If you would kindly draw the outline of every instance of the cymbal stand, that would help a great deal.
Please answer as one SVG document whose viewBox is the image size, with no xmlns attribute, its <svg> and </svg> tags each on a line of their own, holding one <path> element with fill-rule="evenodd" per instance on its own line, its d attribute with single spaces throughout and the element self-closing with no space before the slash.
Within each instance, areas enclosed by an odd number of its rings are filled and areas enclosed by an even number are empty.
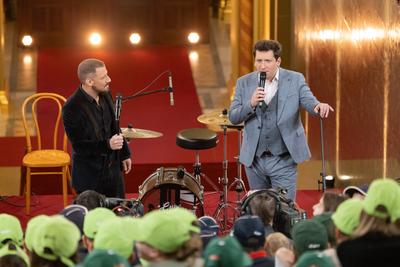
<svg viewBox="0 0 400 267">
<path fill-rule="evenodd" d="M 240 214 L 240 210 L 236 207 L 230 204 L 228 200 L 228 171 L 227 148 L 227 125 L 221 125 L 223 132 L 223 157 L 224 155 L 223 162 L 223 176 L 219 178 L 219 182 L 222 186 L 222 190 L 219 203 L 217 208 L 214 213 L 213 216 L 219 223 L 221 227 L 221 233 L 226 234 L 230 229 L 233 225 L 235 218 Z M 233 217 L 231 217 L 230 225 L 228 225 L 228 209 L 230 209 L 234 212 Z M 224 218 L 220 219 L 221 211 Z"/>
<path fill-rule="evenodd" d="M 242 164 L 241 164 L 239 159 L 240 155 L 241 144 L 242 138 L 242 127 L 236 126 L 230 127 L 238 130 L 238 156 L 235 157 L 237 166 L 237 177 L 235 177 L 233 182 L 231 184 L 228 189 L 228 192 L 235 185 L 236 185 L 235 190 L 237 193 L 237 198 L 236 203 L 238 211 L 240 212 L 242 200 L 241 194 L 243 191 L 245 196 L 247 193 L 247 191 L 244 183 L 242 177 Z"/>
</svg>

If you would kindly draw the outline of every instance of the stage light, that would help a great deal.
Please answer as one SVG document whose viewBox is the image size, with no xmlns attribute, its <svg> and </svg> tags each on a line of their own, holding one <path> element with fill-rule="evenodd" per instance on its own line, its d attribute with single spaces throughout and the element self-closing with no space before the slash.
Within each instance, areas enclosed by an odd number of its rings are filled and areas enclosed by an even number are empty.
<svg viewBox="0 0 400 267">
<path fill-rule="evenodd" d="M 129 39 L 132 44 L 136 44 L 135 45 L 140 43 L 141 39 L 141 37 L 139 33 L 132 33 L 129 38 Z"/>
<path fill-rule="evenodd" d="M 341 175 L 340 174 L 339 179 L 344 180 L 349 180 L 353 177 L 352 176 L 346 175 Z"/>
<path fill-rule="evenodd" d="M 327 175 L 329 176 L 325 176 L 326 189 L 327 188 L 329 189 L 334 188 L 335 184 L 335 177 L 331 175 Z"/>
<path fill-rule="evenodd" d="M 101 44 L 102 38 L 100 34 L 96 32 L 95 32 L 91 34 L 89 38 L 89 41 L 91 44 L 96 46 Z"/>
<path fill-rule="evenodd" d="M 324 178 L 327 180 L 333 180 L 334 178 L 332 175 L 328 175 Z"/>
<path fill-rule="evenodd" d="M 197 62 L 199 57 L 199 55 L 197 51 L 191 51 L 189 54 L 189 59 L 194 62 Z"/>
<path fill-rule="evenodd" d="M 198 43 L 200 39 L 200 37 L 198 33 L 196 32 L 191 32 L 190 34 L 189 32 L 188 38 L 189 42 L 193 44 Z"/>
<path fill-rule="evenodd" d="M 335 177 L 331 175 L 328 175 L 324 177 L 325 183 L 326 188 L 324 189 L 330 189 L 334 188 L 335 184 Z M 321 185 L 323 189 L 323 180 L 321 179 L 322 180 L 318 180 L 318 190 L 320 190 L 320 187 Z"/>
<path fill-rule="evenodd" d="M 23 58 L 23 63 L 26 65 L 30 65 L 32 62 L 32 56 L 30 55 L 24 55 Z"/>
<path fill-rule="evenodd" d="M 23 46 L 28 47 L 30 47 L 33 43 L 33 38 L 29 35 L 24 35 L 21 40 Z"/>
</svg>

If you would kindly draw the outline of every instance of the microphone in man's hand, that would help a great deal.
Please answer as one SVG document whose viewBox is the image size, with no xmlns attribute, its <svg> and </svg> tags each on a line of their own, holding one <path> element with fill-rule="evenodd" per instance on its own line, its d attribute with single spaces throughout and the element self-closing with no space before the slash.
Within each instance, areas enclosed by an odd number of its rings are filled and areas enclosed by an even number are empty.
<svg viewBox="0 0 400 267">
<path fill-rule="evenodd" d="M 174 102 L 173 89 L 172 77 L 172 73 L 170 71 L 168 75 L 169 85 L 169 89 L 168 87 L 170 98 L 170 105 L 173 106 L 174 106 Z"/>
<path fill-rule="evenodd" d="M 259 78 L 259 82 L 258 87 L 260 87 L 264 88 L 265 86 L 266 76 L 266 72 L 260 72 Z M 259 107 L 262 107 L 264 100 L 261 100 L 259 103 Z"/>
<path fill-rule="evenodd" d="M 115 120 L 118 121 L 120 120 L 121 109 L 122 101 L 122 96 L 121 94 L 117 94 L 115 104 Z"/>
</svg>

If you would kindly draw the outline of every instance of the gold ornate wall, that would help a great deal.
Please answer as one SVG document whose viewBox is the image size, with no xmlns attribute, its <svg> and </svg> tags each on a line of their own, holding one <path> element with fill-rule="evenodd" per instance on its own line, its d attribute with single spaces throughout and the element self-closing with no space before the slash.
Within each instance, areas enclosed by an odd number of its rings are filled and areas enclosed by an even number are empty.
<svg viewBox="0 0 400 267">
<path fill-rule="evenodd" d="M 341 185 L 356 184 L 380 177 L 399 177 L 400 143 L 399 133 L 400 129 L 400 93 L 399 86 L 400 64 L 400 8 L 398 1 L 386 0 L 292 0 L 292 17 L 294 33 L 292 56 L 292 67 L 303 72 L 314 93 L 320 100 L 330 103 L 335 109 L 333 116 L 324 122 L 326 153 L 326 157 L 330 166 L 329 173 L 339 177 Z M 308 117 L 307 124 L 309 141 L 314 159 L 318 159 L 320 155 L 319 119 Z"/>
</svg>

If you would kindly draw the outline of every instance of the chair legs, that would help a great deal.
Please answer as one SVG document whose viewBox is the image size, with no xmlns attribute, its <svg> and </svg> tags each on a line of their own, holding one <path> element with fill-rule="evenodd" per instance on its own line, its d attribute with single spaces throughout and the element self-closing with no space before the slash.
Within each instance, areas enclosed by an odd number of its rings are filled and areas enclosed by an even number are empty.
<svg viewBox="0 0 400 267">
<path fill-rule="evenodd" d="M 65 167 L 62 167 L 62 176 L 63 198 L 64 207 L 68 205 L 68 195 L 67 178 L 67 166 L 63 166 Z"/>
<path fill-rule="evenodd" d="M 26 202 L 26 211 L 25 211 L 28 216 L 30 213 L 30 206 L 31 198 L 30 200 L 31 194 L 31 171 L 30 167 L 26 167 L 26 184 L 25 186 L 26 190 L 25 194 Z"/>
<path fill-rule="evenodd" d="M 30 215 L 31 199 L 31 169 L 30 167 L 26 167 L 26 176 L 25 195 L 26 207 L 25 211 L 26 215 Z M 63 205 L 64 207 L 68 205 L 68 166 L 63 166 L 61 171 L 62 179 L 62 183 L 63 201 Z"/>
</svg>

